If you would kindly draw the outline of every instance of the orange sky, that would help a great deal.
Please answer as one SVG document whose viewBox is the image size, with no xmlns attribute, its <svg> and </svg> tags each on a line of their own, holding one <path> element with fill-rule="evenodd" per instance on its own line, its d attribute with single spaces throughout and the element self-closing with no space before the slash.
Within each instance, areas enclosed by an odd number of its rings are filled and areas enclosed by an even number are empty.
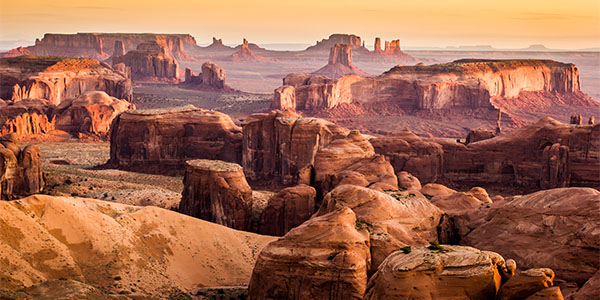
<svg viewBox="0 0 600 300">
<path fill-rule="evenodd" d="M 86 1 L 68 0 L 0 0 L 0 40 L 32 40 L 46 32 L 63 33 L 86 32 L 144 32 L 191 33 L 201 45 L 209 43 L 212 36 L 222 37 L 226 44 L 238 44 L 244 36 L 255 43 L 313 43 L 333 33 L 355 33 L 371 44 L 375 36 L 390 39 L 400 38 L 403 46 L 423 46 L 492 45 L 498 47 L 525 47 L 531 44 L 544 44 L 551 48 L 575 49 L 593 47 L 600 47 L 600 1 L 596 0 L 459 0 L 455 1 L 439 0 L 400 1 L 364 0 L 273 0 L 251 1 L 227 0 L 202 1 L 186 0 L 182 1 L 148 0 L 144 1 L 118 0 Z"/>
</svg>

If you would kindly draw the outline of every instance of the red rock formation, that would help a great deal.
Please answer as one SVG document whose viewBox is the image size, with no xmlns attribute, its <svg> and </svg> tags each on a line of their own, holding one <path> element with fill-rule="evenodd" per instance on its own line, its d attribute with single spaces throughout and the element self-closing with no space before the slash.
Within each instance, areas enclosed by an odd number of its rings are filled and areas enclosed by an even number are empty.
<svg viewBox="0 0 600 300">
<path fill-rule="evenodd" d="M 371 260 L 369 250 L 369 235 L 366 229 L 357 228 L 357 218 L 350 208 L 344 207 L 317 217 L 312 218 L 290 231 L 283 237 L 267 245 L 261 252 L 254 268 L 248 289 L 249 298 L 258 300 L 269 299 L 330 299 L 334 300 L 351 299 L 361 299 L 366 289 L 367 273 L 371 266 Z"/>
<path fill-rule="evenodd" d="M 466 212 L 453 218 L 461 238 L 460 243 L 483 249 L 494 250 L 506 257 L 512 257 L 522 268 L 547 267 L 552 268 L 558 278 L 568 281 L 575 281 L 581 286 L 600 269 L 600 261 L 596 258 L 600 248 L 600 237 L 595 231 L 600 225 L 600 192 L 590 188 L 561 188 L 541 191 L 528 195 L 515 197 L 491 204 L 491 208 L 482 208 Z"/>
<path fill-rule="evenodd" d="M 583 300 L 592 299 L 597 296 L 600 292 L 600 271 L 598 271 L 575 293 L 571 295 L 571 300 Z"/>
<path fill-rule="evenodd" d="M 465 141 L 465 145 L 467 145 L 471 143 L 483 140 L 492 138 L 496 136 L 495 132 L 490 130 L 479 128 L 480 129 L 470 130 L 468 133 Z"/>
<path fill-rule="evenodd" d="M 135 81 L 164 81 L 177 83 L 179 80 L 179 65 L 176 60 L 167 54 L 167 48 L 165 42 L 149 41 L 138 45 L 137 49 L 128 52 L 123 56 L 116 56 L 112 58 L 113 64 L 117 64 L 122 63 L 131 68 L 131 78 Z"/>
<path fill-rule="evenodd" d="M 352 49 L 349 45 L 343 44 L 336 44 L 331 48 L 330 52 L 328 64 L 322 68 L 310 74 L 317 75 L 322 75 L 334 79 L 347 75 L 352 74 L 363 76 L 368 76 L 368 74 L 364 72 L 355 66 L 352 62 Z"/>
<path fill-rule="evenodd" d="M 316 152 L 327 145 L 337 136 L 347 135 L 348 130 L 322 119 L 312 118 L 303 118 L 292 112 L 273 111 L 267 114 L 263 113 L 252 115 L 243 122 L 243 156 L 242 165 L 249 179 L 254 180 L 270 180 L 277 179 L 286 184 L 304 183 L 311 184 L 312 165 L 313 165 Z"/>
<path fill-rule="evenodd" d="M 317 151 L 314 160 L 314 184 L 318 192 L 322 197 L 337 186 L 344 184 L 351 184 L 368 187 L 382 191 L 385 190 L 398 190 L 398 181 L 393 168 L 390 163 L 386 161 L 384 156 L 375 153 L 373 148 L 369 141 L 357 131 L 352 131 L 345 137 L 340 137 L 332 141 L 326 146 Z"/>
<path fill-rule="evenodd" d="M 545 268 L 540 268 L 536 269 L 529 269 L 512 276 L 499 290 L 496 299 L 500 300 L 521 299 L 525 299 L 534 294 L 546 288 L 552 287 L 555 275 L 552 269 Z"/>
<path fill-rule="evenodd" d="M 469 186 L 476 185 L 486 186 L 495 185 L 505 188 L 514 187 L 533 189 L 569 186 L 587 186 L 596 187 L 600 186 L 600 125 L 575 126 L 561 123 L 550 118 L 544 118 L 533 124 L 493 138 L 480 141 L 466 145 L 442 139 L 427 139 L 418 137 L 408 132 L 388 137 L 376 138 L 371 140 L 376 152 L 385 155 L 390 161 L 396 172 L 404 170 L 414 174 L 424 182 L 451 182 L 457 185 Z"/>
<path fill-rule="evenodd" d="M 118 40 L 114 43 L 113 57 L 114 56 L 122 56 L 126 54 L 125 49 L 125 47 L 122 41 Z"/>
<path fill-rule="evenodd" d="M 111 157 L 108 165 L 119 168 L 156 173 L 182 173 L 185 160 L 197 158 L 214 159 L 241 163 L 241 153 L 242 139 L 241 129 L 233 123 L 229 116 L 218 112 L 199 109 L 192 106 L 183 108 L 159 110 L 136 110 L 123 112 L 115 118 L 111 127 Z"/>
<path fill-rule="evenodd" d="M 1 199 L 8 200 L 15 198 L 17 196 L 23 196 L 38 193 L 43 189 L 44 183 L 40 150 L 38 146 L 34 145 L 29 145 L 22 149 L 18 145 L 16 135 L 11 134 L 0 137 L 0 173 Z"/>
<path fill-rule="evenodd" d="M 308 47 L 305 51 L 309 52 L 314 51 L 321 51 L 323 52 L 328 51 L 337 44 L 344 44 L 348 45 L 353 49 L 364 49 L 361 43 L 361 38 L 358 36 L 350 34 L 332 34 L 326 39 L 320 40 L 322 41 L 317 41 L 315 45 Z"/>
<path fill-rule="evenodd" d="M 55 56 L 86 57 L 101 60 L 105 60 L 112 56 L 116 56 L 114 46 L 116 41 L 122 41 L 125 51 L 135 50 L 137 46 L 141 43 L 149 41 L 163 41 L 167 46 L 167 54 L 179 60 L 194 60 L 185 50 L 191 50 L 197 47 L 195 39 L 190 34 L 136 34 L 114 33 L 88 33 L 66 34 L 53 34 L 47 33 L 41 40 L 37 39 L 35 45 L 24 48 L 27 54 L 43 56 Z M 11 56 L 11 52 L 2 54 L 3 57 Z"/>
<path fill-rule="evenodd" d="M 269 199 L 266 208 L 262 211 L 260 219 L 260 226 L 259 233 L 267 235 L 281 236 L 285 234 L 293 228 L 298 226 L 310 218 L 315 211 L 316 189 L 307 185 L 302 184 L 297 186 L 286 188 L 278 192 Z"/>
<path fill-rule="evenodd" d="M 131 100 L 133 91 L 130 80 L 107 66 L 90 59 L 82 58 L 42 57 L 23 56 L 12 58 L 0 58 L 0 98 L 16 101 L 36 98 L 49 100 L 51 104 L 57 105 L 65 99 L 77 97 L 88 91 L 103 91 L 111 96 L 121 99 Z"/>
<path fill-rule="evenodd" d="M 318 75 L 290 74 L 284 80 L 284 85 L 292 85 L 296 91 L 297 110 L 315 110 L 332 108 L 344 103 L 359 103 L 364 106 L 386 104 L 409 112 L 422 110 L 481 109 L 490 111 L 482 117 L 495 120 L 499 109 L 504 113 L 514 117 L 518 110 L 529 109 L 536 110 L 539 104 L 532 105 L 536 101 L 546 106 L 558 104 L 563 105 L 578 105 L 598 108 L 600 105 L 579 90 L 578 69 L 573 65 L 551 61 L 531 60 L 461 60 L 450 63 L 437 65 L 397 66 L 379 76 L 371 78 L 364 78 L 356 76 L 344 76 L 336 80 L 325 80 Z"/>
<path fill-rule="evenodd" d="M 212 43 L 208 46 L 205 48 L 208 49 L 218 51 L 222 51 L 231 50 L 234 48 L 225 45 L 223 44 L 222 39 L 216 39 L 214 36 L 212 39 Z"/>
<path fill-rule="evenodd" d="M 184 179 L 184 188 L 178 212 L 240 230 L 250 230 L 251 223 L 252 191 L 245 178 L 242 168 L 238 164 L 214 160 L 205 160 L 201 159 L 187 161 Z"/>
<path fill-rule="evenodd" d="M 191 89 L 221 92 L 238 92 L 225 84 L 225 76 L 226 78 L 225 70 L 212 62 L 205 62 L 202 66 L 202 73 L 197 75 L 190 69 L 186 67 L 185 74 L 185 81 L 179 85 L 184 88 Z"/>
<path fill-rule="evenodd" d="M 107 137 L 109 132 L 111 122 L 118 114 L 129 109 L 135 109 L 135 106 L 129 102 L 112 97 L 103 92 L 88 92 L 78 98 L 65 100 L 59 105 L 53 113 L 56 117 L 55 128 L 61 130 L 75 134 L 83 134 L 94 135 L 102 137 Z"/>
<path fill-rule="evenodd" d="M 388 257 L 374 275 L 370 278 L 364 298 L 370 300 L 383 299 L 494 299 L 500 286 L 500 269 L 505 260 L 495 252 L 483 251 L 469 247 L 443 245 L 440 250 L 423 247 L 404 252 L 396 251 Z"/>
<path fill-rule="evenodd" d="M 19 137 L 43 134 L 47 133 L 55 129 L 55 117 L 51 114 L 52 106 L 47 100 L 31 100 L 27 100 L 19 101 L 14 103 L 12 102 L 0 106 L 0 125 L 1 123 L 0 135 L 4 135 L 12 133 Z"/>
<path fill-rule="evenodd" d="M 292 86 L 285 85 L 278 88 L 274 90 L 274 96 L 270 108 L 278 110 L 288 110 L 295 111 L 296 107 L 296 103 L 295 90 Z"/>
<path fill-rule="evenodd" d="M 421 246 L 428 245 L 430 241 L 437 239 L 437 228 L 440 223 L 443 212 L 428 201 L 425 197 L 413 193 L 395 192 L 388 194 L 368 188 L 351 185 L 341 185 L 326 195 L 321 206 L 314 217 L 320 216 L 343 207 L 348 207 L 355 213 L 357 220 L 357 228 L 365 228 L 369 231 L 370 241 L 370 248 L 373 270 L 376 270 L 383 260 L 391 253 L 405 246 Z"/>
<path fill-rule="evenodd" d="M 253 50 L 250 48 L 247 40 L 243 38 L 243 42 L 239 50 L 231 55 L 231 56 L 227 58 L 235 62 L 270 62 L 274 60 L 269 58 L 268 58 L 255 54 Z"/>
</svg>

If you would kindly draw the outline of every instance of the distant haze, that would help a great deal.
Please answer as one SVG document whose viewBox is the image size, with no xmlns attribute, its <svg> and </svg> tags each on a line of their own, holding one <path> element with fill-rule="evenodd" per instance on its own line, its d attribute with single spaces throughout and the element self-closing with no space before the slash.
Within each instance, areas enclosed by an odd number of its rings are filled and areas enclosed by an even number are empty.
<svg viewBox="0 0 600 300">
<path fill-rule="evenodd" d="M 209 44 L 213 36 L 220 38 L 227 44 L 239 44 L 244 37 L 250 41 L 259 44 L 311 44 L 333 33 L 353 33 L 362 37 L 370 47 L 373 43 L 373 39 L 378 36 L 385 40 L 400 39 L 402 46 L 437 47 L 468 45 L 490 45 L 496 48 L 525 48 L 532 44 L 542 44 L 551 49 L 576 49 L 600 47 L 600 1 L 596 0 L 526 0 L 483 1 L 479 0 L 431 1 L 348 0 L 326 1 L 319 0 L 287 1 L 272 0 L 252 1 L 225 0 L 217 1 L 160 1 L 106 0 L 100 1 L 58 0 L 54 1 L 40 0 L 27 1 L 1 0 L 0 5 L 0 41 L 31 40 L 42 37 L 44 33 L 115 32 L 191 33 L 200 44 Z"/>
</svg>

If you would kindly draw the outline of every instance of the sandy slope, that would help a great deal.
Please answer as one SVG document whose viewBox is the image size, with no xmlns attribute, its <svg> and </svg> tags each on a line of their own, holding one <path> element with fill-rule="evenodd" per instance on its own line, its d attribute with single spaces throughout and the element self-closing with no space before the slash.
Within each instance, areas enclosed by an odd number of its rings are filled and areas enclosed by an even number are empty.
<svg viewBox="0 0 600 300">
<path fill-rule="evenodd" d="M 203 286 L 247 285 L 256 258 L 263 246 L 276 238 L 243 232 L 155 207 L 140 207 L 89 199 L 37 195 L 15 201 L 0 202 L 0 287 L 14 289 L 32 285 L 46 280 L 64 278 L 78 280 L 114 293 L 123 292 L 139 294 L 161 294 L 174 288 L 188 290 Z"/>
</svg>

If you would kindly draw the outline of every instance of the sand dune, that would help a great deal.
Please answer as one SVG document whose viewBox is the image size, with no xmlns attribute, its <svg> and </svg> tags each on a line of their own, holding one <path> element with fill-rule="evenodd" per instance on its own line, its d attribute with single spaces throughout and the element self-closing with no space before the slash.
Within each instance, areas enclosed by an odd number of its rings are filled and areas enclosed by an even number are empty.
<svg viewBox="0 0 600 300">
<path fill-rule="evenodd" d="M 53 279 L 71 279 L 81 281 L 114 293 L 152 294 L 159 295 L 175 289 L 188 290 L 205 286 L 224 286 L 247 285 L 257 256 L 262 248 L 276 238 L 239 231 L 156 207 L 139 207 L 90 199 L 36 195 L 24 199 L 0 203 L 0 282 L 5 287 L 17 289 Z"/>
</svg>

